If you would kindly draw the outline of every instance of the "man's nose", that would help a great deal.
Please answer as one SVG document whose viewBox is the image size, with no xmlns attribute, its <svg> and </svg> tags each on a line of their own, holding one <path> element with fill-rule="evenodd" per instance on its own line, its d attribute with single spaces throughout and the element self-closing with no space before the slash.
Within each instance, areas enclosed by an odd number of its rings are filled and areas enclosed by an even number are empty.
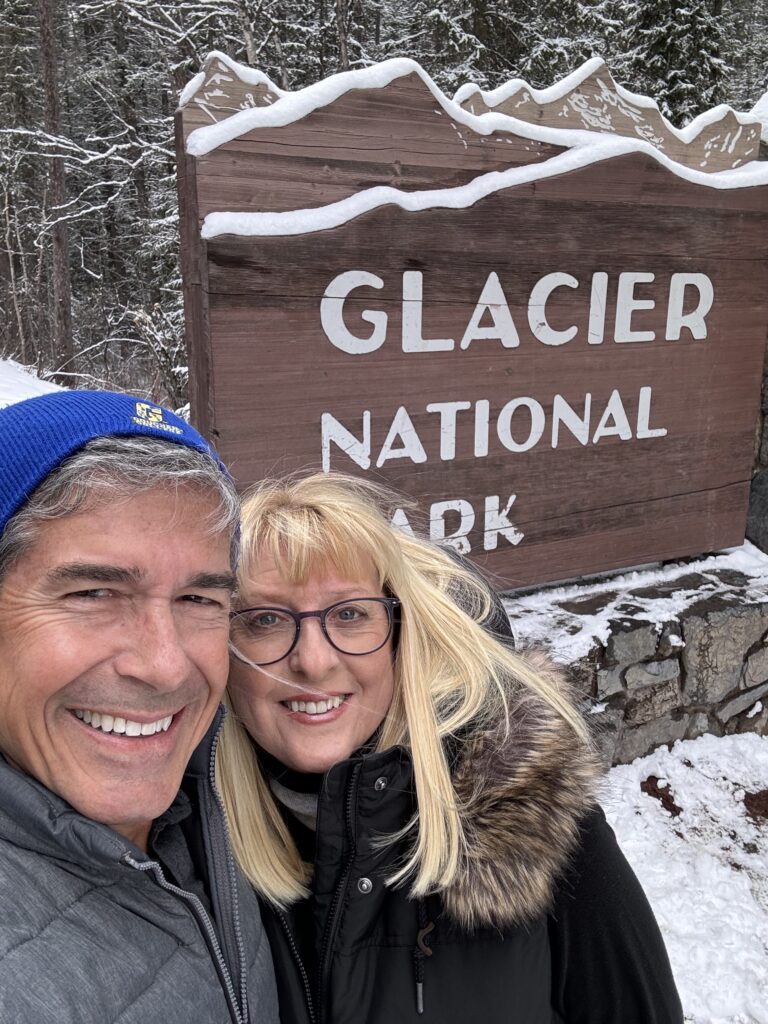
<svg viewBox="0 0 768 1024">
<path fill-rule="evenodd" d="M 164 601 L 149 601 L 125 626 L 126 632 L 115 666 L 119 674 L 125 678 L 134 678 L 149 685 L 158 690 L 174 690 L 186 680 L 190 671 L 190 661 L 187 651 L 185 638 L 174 616 L 172 607 Z"/>
<path fill-rule="evenodd" d="M 298 640 L 289 658 L 293 669 L 300 672 L 309 679 L 318 682 L 322 681 L 339 663 L 338 653 L 328 640 L 323 631 L 318 617 L 307 617 L 302 620 Z"/>
</svg>

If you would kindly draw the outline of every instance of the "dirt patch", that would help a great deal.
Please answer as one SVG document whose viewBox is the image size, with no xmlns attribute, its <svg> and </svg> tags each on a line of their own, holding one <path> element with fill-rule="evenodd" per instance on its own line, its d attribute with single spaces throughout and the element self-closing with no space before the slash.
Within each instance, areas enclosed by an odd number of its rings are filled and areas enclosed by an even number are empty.
<svg viewBox="0 0 768 1024">
<path fill-rule="evenodd" d="M 768 819 L 768 789 L 754 793 L 746 793 L 744 799 L 745 808 L 750 817 L 757 819 Z"/>
<path fill-rule="evenodd" d="M 651 775 L 639 785 L 641 790 L 648 795 L 660 801 L 665 810 L 669 812 L 672 817 L 676 817 L 680 815 L 682 810 L 675 802 L 672 796 L 671 791 L 668 785 L 664 788 L 660 788 L 658 777 Z"/>
</svg>

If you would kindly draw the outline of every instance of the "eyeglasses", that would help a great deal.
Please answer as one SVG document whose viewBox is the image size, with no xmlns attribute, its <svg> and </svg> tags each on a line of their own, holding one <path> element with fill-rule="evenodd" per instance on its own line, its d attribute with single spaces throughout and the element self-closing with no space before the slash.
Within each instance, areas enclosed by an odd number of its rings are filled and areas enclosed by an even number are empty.
<svg viewBox="0 0 768 1024">
<path fill-rule="evenodd" d="M 360 597 L 337 602 L 322 610 L 295 612 L 282 608 L 259 607 L 235 611 L 230 614 L 230 642 L 233 653 L 247 663 L 266 666 L 282 660 L 292 652 L 298 642 L 302 620 L 312 617 L 319 618 L 323 634 L 332 647 L 341 653 L 349 655 L 363 655 L 373 653 L 383 647 L 390 637 L 400 604 L 398 599 L 384 597 Z"/>
</svg>

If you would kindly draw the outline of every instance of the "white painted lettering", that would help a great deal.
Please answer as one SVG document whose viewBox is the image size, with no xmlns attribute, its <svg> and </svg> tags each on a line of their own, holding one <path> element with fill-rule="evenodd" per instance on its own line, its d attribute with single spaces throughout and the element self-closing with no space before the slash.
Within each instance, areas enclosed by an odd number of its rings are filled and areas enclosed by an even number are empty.
<svg viewBox="0 0 768 1024">
<path fill-rule="evenodd" d="M 361 338 L 352 334 L 344 323 L 343 312 L 344 302 L 351 291 L 358 287 L 365 286 L 381 289 L 385 284 L 379 276 L 362 271 L 349 271 L 341 274 L 332 280 L 326 289 L 320 304 L 321 325 L 329 341 L 336 347 L 349 354 L 365 354 L 378 350 L 386 339 L 387 315 L 384 311 L 363 310 L 360 315 L 362 320 L 372 324 L 374 329 L 368 338 Z"/>
<path fill-rule="evenodd" d="M 427 455 L 410 417 L 405 407 L 401 406 L 395 414 L 387 436 L 376 463 L 377 468 L 381 468 L 389 460 L 406 458 L 415 463 L 422 463 L 427 461 Z M 398 437 L 403 445 L 399 448 L 392 448 Z"/>
<path fill-rule="evenodd" d="M 371 413 L 366 409 L 363 413 L 363 435 L 361 440 L 353 434 L 330 413 L 322 413 L 321 421 L 322 468 L 324 472 L 330 472 L 331 466 L 331 443 L 335 444 L 354 462 L 361 468 L 366 470 L 370 468 L 371 434 Z"/>
<path fill-rule="evenodd" d="M 474 526 L 475 514 L 472 506 L 467 500 L 457 499 L 433 503 L 430 508 L 430 539 L 446 543 L 462 554 L 470 554 L 471 546 L 466 536 Z M 456 511 L 460 517 L 459 527 L 450 534 L 446 534 L 445 514 Z"/>
<path fill-rule="evenodd" d="M 489 431 L 490 403 L 487 399 L 478 400 L 475 407 L 474 457 L 484 457 L 488 455 L 489 445 Z"/>
<path fill-rule="evenodd" d="M 545 425 L 545 414 L 542 405 L 534 399 L 529 397 L 521 397 L 512 400 L 504 405 L 498 416 L 497 425 L 497 434 L 504 447 L 513 452 L 524 452 L 533 447 L 540 439 L 543 433 Z M 520 407 L 528 408 L 531 418 L 531 423 L 528 438 L 522 442 L 515 441 L 511 432 L 511 420 L 514 413 Z"/>
<path fill-rule="evenodd" d="M 514 526 L 508 517 L 510 510 L 516 499 L 516 494 L 511 494 L 503 510 L 500 510 L 500 496 L 487 496 L 485 500 L 484 545 L 484 551 L 491 551 L 497 548 L 499 535 L 503 536 L 511 545 L 516 546 L 524 538 L 524 534 Z"/>
<path fill-rule="evenodd" d="M 578 280 L 570 274 L 556 272 L 549 274 L 538 281 L 532 290 L 529 301 L 528 310 L 528 320 L 531 331 L 538 340 L 548 345 L 557 346 L 567 343 L 576 335 L 578 329 L 575 325 L 563 330 L 555 330 L 548 323 L 546 312 L 546 304 L 553 290 L 558 287 L 578 288 L 579 284 Z"/>
<path fill-rule="evenodd" d="M 667 428 L 657 428 L 653 429 L 649 428 L 650 410 L 652 395 L 652 387 L 641 387 L 639 397 L 636 438 L 641 439 L 667 436 Z"/>
<path fill-rule="evenodd" d="M 454 402 L 432 403 L 426 406 L 426 412 L 431 413 L 438 413 L 441 419 L 440 430 L 440 458 L 444 461 L 455 459 L 456 425 L 457 411 L 467 410 L 471 408 L 471 402 Z"/>
<path fill-rule="evenodd" d="M 402 347 L 404 352 L 425 352 L 448 351 L 454 349 L 454 339 L 425 339 L 422 335 L 423 283 L 423 274 L 419 271 L 405 271 L 403 275 L 402 328 Z"/>
<path fill-rule="evenodd" d="M 499 340 L 504 348 L 514 348 L 519 346 L 520 342 L 498 275 L 493 271 L 488 277 L 460 344 L 460 349 L 467 349 L 473 340 L 484 339 Z M 480 322 L 487 312 L 493 321 L 492 325 L 481 327 Z"/>
<path fill-rule="evenodd" d="M 714 301 L 714 289 L 710 279 L 706 274 L 692 273 L 678 273 L 671 276 L 666 333 L 666 340 L 679 340 L 683 328 L 688 329 L 694 339 L 701 340 L 707 337 L 705 318 L 711 309 Z M 697 307 L 687 314 L 683 314 L 685 290 L 689 286 L 698 289 L 699 297 Z"/>
<path fill-rule="evenodd" d="M 623 441 L 632 439 L 632 433 L 619 391 L 615 389 L 612 393 L 594 435 L 592 439 L 593 444 L 597 443 L 602 437 L 619 436 Z"/>
<path fill-rule="evenodd" d="M 617 343 L 625 343 L 651 341 L 655 339 L 655 331 L 634 331 L 631 327 L 632 314 L 636 311 L 654 309 L 655 301 L 651 299 L 636 299 L 634 293 L 635 284 L 652 283 L 655 278 L 655 274 L 640 272 L 627 272 L 619 274 L 614 339 Z"/>
<path fill-rule="evenodd" d="M 603 344 L 606 314 L 607 296 L 608 274 L 604 272 L 596 272 L 592 279 L 588 333 L 588 344 Z"/>
<path fill-rule="evenodd" d="M 581 417 L 560 394 L 555 394 L 553 402 L 552 440 L 551 445 L 553 449 L 558 447 L 559 431 L 561 422 L 582 445 L 586 445 L 589 440 L 589 433 L 591 409 L 591 394 L 587 392 L 584 403 L 584 412 Z"/>
</svg>

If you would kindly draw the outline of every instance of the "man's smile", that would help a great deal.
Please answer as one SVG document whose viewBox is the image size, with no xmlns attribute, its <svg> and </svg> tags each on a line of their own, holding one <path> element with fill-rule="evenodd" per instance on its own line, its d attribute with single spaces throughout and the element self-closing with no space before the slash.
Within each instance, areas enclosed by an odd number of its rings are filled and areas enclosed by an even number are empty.
<svg viewBox="0 0 768 1024">
<path fill-rule="evenodd" d="M 152 736 L 157 732 L 167 732 L 173 721 L 174 715 L 168 715 L 149 722 L 141 722 L 116 714 L 101 713 L 85 709 L 76 709 L 72 712 L 76 718 L 95 729 L 105 733 L 122 734 L 128 737 Z"/>
</svg>

